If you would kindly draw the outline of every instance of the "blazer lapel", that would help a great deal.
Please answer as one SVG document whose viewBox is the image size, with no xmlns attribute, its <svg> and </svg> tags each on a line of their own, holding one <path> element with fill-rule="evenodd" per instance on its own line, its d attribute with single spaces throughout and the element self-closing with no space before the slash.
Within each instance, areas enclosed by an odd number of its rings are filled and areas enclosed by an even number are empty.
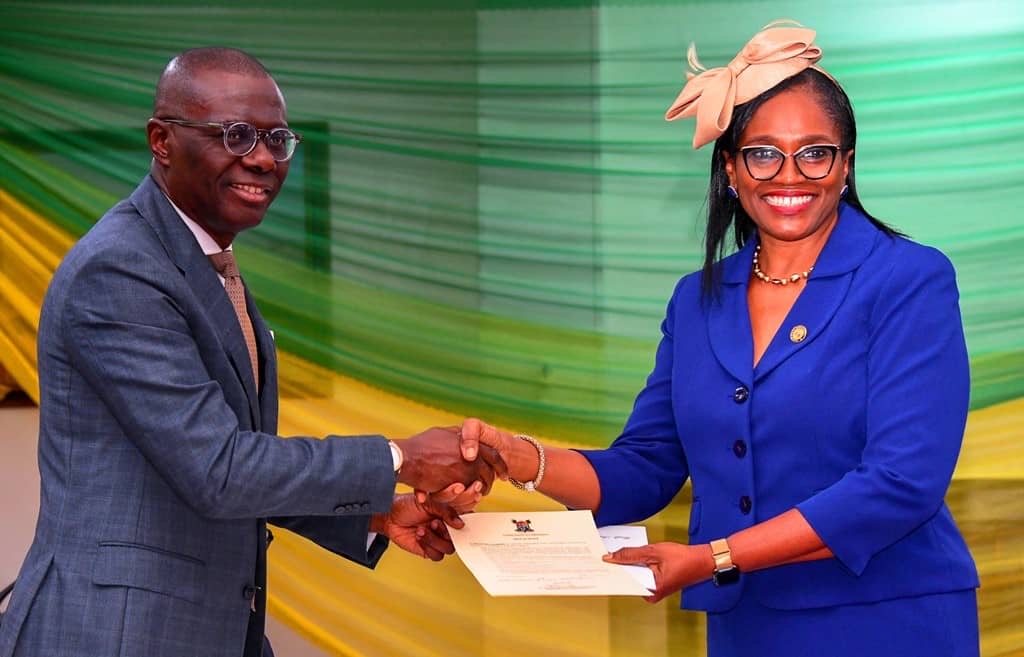
<svg viewBox="0 0 1024 657">
<path fill-rule="evenodd" d="M 259 364 L 261 372 L 261 388 L 259 396 L 259 407 L 261 416 L 258 430 L 276 434 L 278 407 L 277 376 L 276 346 L 247 286 L 245 288 L 247 306 L 257 342 Z"/>
<path fill-rule="evenodd" d="M 754 240 L 749 240 L 742 250 L 721 261 L 722 275 L 721 298 L 710 302 L 707 312 L 708 339 L 716 359 L 734 377 L 749 387 L 752 383 L 753 341 L 746 296 L 749 277 L 749 264 L 753 256 Z"/>
<path fill-rule="evenodd" d="M 233 307 L 217 274 L 191 232 L 177 214 L 153 179 L 148 175 L 131 196 L 131 202 L 151 225 L 160 238 L 173 262 L 182 273 L 216 328 L 225 350 L 249 401 L 250 419 L 254 427 L 259 425 L 258 395 L 243 334 Z"/>
<path fill-rule="evenodd" d="M 875 240 L 881 233 L 867 218 L 844 202 L 840 207 L 839 219 L 819 257 L 811 276 L 754 370 L 755 383 L 766 376 L 793 355 L 815 341 L 823 332 L 832 319 L 848 293 L 857 269 L 874 247 Z"/>
<path fill-rule="evenodd" d="M 849 288 L 852 273 L 829 277 L 817 278 L 814 272 L 765 351 L 754 370 L 755 383 L 763 378 L 788 358 L 813 342 L 823 331 L 841 304 Z"/>
</svg>

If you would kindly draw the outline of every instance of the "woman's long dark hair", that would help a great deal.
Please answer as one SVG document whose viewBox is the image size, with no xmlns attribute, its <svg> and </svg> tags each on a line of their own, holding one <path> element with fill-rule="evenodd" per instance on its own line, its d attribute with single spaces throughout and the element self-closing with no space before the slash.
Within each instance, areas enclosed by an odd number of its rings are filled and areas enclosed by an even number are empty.
<svg viewBox="0 0 1024 657">
<path fill-rule="evenodd" d="M 736 107 L 729 128 L 716 140 L 712 155 L 710 184 L 708 194 L 708 216 L 705 237 L 705 255 L 702 285 L 703 299 L 707 301 L 719 296 L 721 275 L 719 261 L 725 254 L 726 235 L 732 225 L 736 248 L 742 248 L 755 231 L 756 226 L 737 199 L 727 193 L 729 182 L 725 167 L 724 153 L 736 154 L 740 136 L 759 107 L 768 100 L 785 90 L 800 87 L 807 87 L 818 96 L 826 113 L 834 120 L 840 131 L 840 145 L 844 151 L 854 149 L 856 145 L 856 125 L 852 105 L 845 91 L 832 79 L 818 70 L 808 68 L 784 81 L 753 99 Z M 846 181 L 848 188 L 844 201 L 866 215 L 880 229 L 888 235 L 902 234 L 866 212 L 859 198 L 855 182 L 855 154 L 850 154 L 849 171 Z"/>
</svg>

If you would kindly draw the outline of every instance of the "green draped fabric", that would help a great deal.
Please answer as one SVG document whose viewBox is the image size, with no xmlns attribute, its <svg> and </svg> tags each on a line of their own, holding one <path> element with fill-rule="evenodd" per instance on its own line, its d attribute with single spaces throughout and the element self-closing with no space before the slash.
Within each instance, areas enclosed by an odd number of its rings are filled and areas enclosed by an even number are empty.
<svg viewBox="0 0 1024 657">
<path fill-rule="evenodd" d="M 0 185 L 77 236 L 147 171 L 144 136 L 155 80 L 169 56 L 185 47 L 214 43 L 243 47 L 260 57 L 276 75 L 289 101 L 290 120 L 305 135 L 287 187 L 262 227 L 239 240 L 241 256 L 284 349 L 409 398 L 597 445 L 617 432 L 648 369 L 664 306 L 676 278 L 700 265 L 702 212 L 709 152 L 689 149 L 692 125 L 664 123 L 662 114 L 684 80 L 684 47 L 693 40 L 705 65 L 722 65 L 758 27 L 779 16 L 794 17 L 818 29 L 826 66 L 849 90 L 859 117 L 858 181 L 868 209 L 916 238 L 945 250 L 958 268 L 974 378 L 974 409 L 1024 395 L 1024 227 L 1015 206 L 1024 188 L 1024 159 L 1013 145 L 1024 140 L 1024 14 L 1015 2 L 862 4 L 854 11 L 808 2 L 507 2 L 308 3 L 287 10 L 274 3 L 2 3 L 0 11 Z"/>
</svg>

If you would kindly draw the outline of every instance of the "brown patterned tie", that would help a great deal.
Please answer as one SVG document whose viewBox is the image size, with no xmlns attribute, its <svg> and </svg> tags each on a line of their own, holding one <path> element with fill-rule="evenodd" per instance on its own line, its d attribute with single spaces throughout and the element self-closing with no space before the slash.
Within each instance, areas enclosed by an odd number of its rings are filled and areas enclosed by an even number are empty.
<svg viewBox="0 0 1024 657">
<path fill-rule="evenodd" d="M 255 382 L 258 390 L 259 384 L 257 349 L 253 328 L 247 312 L 244 290 L 237 264 L 231 251 L 225 251 L 209 255 L 210 260 L 215 268 L 224 278 L 224 287 L 234 308 L 243 333 L 249 354 Z"/>
</svg>

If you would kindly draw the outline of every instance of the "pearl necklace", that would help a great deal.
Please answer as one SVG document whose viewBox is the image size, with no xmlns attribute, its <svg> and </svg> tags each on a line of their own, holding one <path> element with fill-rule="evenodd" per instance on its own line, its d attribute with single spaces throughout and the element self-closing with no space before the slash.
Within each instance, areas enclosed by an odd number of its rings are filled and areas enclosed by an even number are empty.
<svg viewBox="0 0 1024 657">
<path fill-rule="evenodd" d="M 753 273 L 757 278 L 766 283 L 777 285 L 786 285 L 799 282 L 801 278 L 807 279 L 814 268 L 813 266 L 809 267 L 806 271 L 795 273 L 785 278 L 774 278 L 767 275 L 759 268 L 759 253 L 761 249 L 761 244 L 756 245 L 753 257 Z"/>
</svg>

